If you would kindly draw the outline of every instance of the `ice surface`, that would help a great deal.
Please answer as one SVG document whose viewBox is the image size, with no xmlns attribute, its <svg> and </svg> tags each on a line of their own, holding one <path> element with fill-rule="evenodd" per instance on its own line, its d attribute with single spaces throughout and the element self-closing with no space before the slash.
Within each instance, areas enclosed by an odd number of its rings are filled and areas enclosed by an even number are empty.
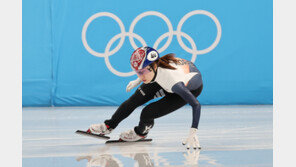
<svg viewBox="0 0 296 167">
<path fill-rule="evenodd" d="M 202 110 L 198 133 L 199 138 L 202 150 L 188 150 L 180 143 L 187 137 L 192 120 L 191 115 L 192 115 L 190 106 L 186 106 L 176 111 L 171 114 L 155 120 L 155 124 L 148 137 L 153 139 L 153 142 L 134 143 L 104 144 L 105 140 L 102 140 L 75 134 L 76 129 L 86 130 L 90 124 L 96 123 L 100 123 L 111 116 L 117 107 L 76 107 L 36 108 L 23 108 L 23 167 L 67 167 L 106 166 L 110 167 L 125 166 L 146 166 L 197 166 L 201 167 L 214 166 L 252 166 L 257 167 L 272 166 L 273 141 L 272 120 L 273 110 L 271 105 L 256 105 L 252 106 L 202 106 Z M 117 139 L 121 132 L 132 128 L 138 124 L 140 114 L 142 107 L 140 107 L 117 127 L 110 135 L 111 139 Z"/>
</svg>

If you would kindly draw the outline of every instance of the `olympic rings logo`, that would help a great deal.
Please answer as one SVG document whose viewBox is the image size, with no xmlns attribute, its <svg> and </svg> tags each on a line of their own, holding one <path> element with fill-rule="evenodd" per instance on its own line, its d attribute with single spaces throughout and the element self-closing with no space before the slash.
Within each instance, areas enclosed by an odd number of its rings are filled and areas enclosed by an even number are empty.
<svg viewBox="0 0 296 167">
<path fill-rule="evenodd" d="M 207 53 L 213 50 L 218 44 L 220 40 L 222 32 L 221 26 L 218 19 L 211 13 L 207 11 L 203 10 L 196 10 L 188 13 L 179 21 L 176 32 L 173 29 L 173 27 L 169 19 L 163 14 L 159 12 L 153 11 L 149 11 L 142 13 L 136 17 L 133 21 L 130 26 L 129 32 L 126 33 L 124 25 L 120 19 L 115 15 L 111 13 L 107 12 L 103 12 L 97 13 L 91 16 L 85 23 L 82 30 L 82 41 L 84 46 L 89 53 L 95 56 L 100 57 L 104 57 L 107 66 L 110 71 L 116 75 L 124 77 L 131 76 L 136 73 L 133 71 L 125 73 L 124 72 L 120 72 L 114 69 L 109 61 L 109 57 L 119 51 L 123 44 L 125 37 L 128 36 L 131 44 L 134 49 L 140 47 L 135 44 L 134 39 L 135 37 L 143 46 L 147 46 L 145 40 L 139 35 L 134 33 L 134 28 L 137 22 L 143 18 L 147 16 L 156 16 L 161 18 L 166 23 L 168 28 L 168 32 L 160 36 L 156 41 L 153 46 L 160 53 L 166 50 L 170 44 L 174 35 L 176 35 L 179 44 L 184 50 L 192 55 L 191 61 L 195 63 L 196 56 L 198 55 Z M 197 14 L 205 15 L 211 18 L 214 22 L 217 28 L 217 33 L 215 41 L 207 48 L 202 50 L 198 50 L 194 41 L 189 35 L 181 31 L 183 26 L 184 22 L 192 16 Z M 105 17 L 109 17 L 115 20 L 118 24 L 121 30 L 121 33 L 116 35 L 108 42 L 104 52 L 101 53 L 93 50 L 88 44 L 86 39 L 86 35 L 87 29 L 90 23 L 95 19 L 101 17 Z M 183 42 L 181 37 L 186 38 L 191 45 L 192 48 L 188 48 Z M 164 46 L 158 49 L 158 46 L 164 38 L 169 37 Z M 119 44 L 112 50 L 110 51 L 111 46 L 115 41 L 119 39 L 120 38 Z"/>
</svg>

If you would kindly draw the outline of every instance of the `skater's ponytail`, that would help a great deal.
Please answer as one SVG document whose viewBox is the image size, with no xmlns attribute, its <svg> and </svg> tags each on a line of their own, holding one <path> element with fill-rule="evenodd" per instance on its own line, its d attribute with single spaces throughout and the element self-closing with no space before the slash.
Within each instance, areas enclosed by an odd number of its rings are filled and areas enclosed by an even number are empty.
<svg viewBox="0 0 296 167">
<path fill-rule="evenodd" d="M 176 55 L 172 53 L 170 53 L 168 54 L 164 56 L 163 56 L 151 64 L 151 66 L 153 66 L 157 65 L 157 67 L 159 67 L 169 69 L 175 70 L 176 68 L 170 65 L 169 63 L 173 63 L 172 62 L 176 64 L 178 63 L 178 59 L 174 56 Z"/>
</svg>

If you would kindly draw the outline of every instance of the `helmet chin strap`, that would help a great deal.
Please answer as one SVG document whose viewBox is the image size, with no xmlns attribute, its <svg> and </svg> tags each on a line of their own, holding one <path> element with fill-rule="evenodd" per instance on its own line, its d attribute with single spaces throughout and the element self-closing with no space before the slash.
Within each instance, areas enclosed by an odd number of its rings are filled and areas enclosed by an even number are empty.
<svg viewBox="0 0 296 167">
<path fill-rule="evenodd" d="M 153 79 L 149 82 L 153 82 L 155 79 L 157 75 L 157 68 L 156 66 L 156 70 L 151 66 L 153 65 L 149 65 L 152 69 L 154 73 L 154 76 Z"/>
</svg>

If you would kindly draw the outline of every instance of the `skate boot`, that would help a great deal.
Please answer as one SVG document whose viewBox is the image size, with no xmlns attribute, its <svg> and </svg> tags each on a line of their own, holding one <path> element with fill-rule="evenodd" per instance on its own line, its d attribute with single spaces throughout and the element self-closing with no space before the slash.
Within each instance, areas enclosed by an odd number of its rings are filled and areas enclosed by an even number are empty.
<svg viewBox="0 0 296 167">
<path fill-rule="evenodd" d="M 143 139 L 144 139 L 148 136 L 147 135 L 143 136 L 136 134 L 137 133 L 133 130 L 135 129 L 132 129 L 125 132 L 122 132 L 120 135 L 120 140 L 127 141 L 137 141 Z"/>
<path fill-rule="evenodd" d="M 109 126 L 104 123 L 100 124 L 92 124 L 88 130 L 86 131 L 89 133 L 91 133 L 103 135 L 107 135 L 111 133 L 113 129 L 109 127 Z"/>
</svg>

